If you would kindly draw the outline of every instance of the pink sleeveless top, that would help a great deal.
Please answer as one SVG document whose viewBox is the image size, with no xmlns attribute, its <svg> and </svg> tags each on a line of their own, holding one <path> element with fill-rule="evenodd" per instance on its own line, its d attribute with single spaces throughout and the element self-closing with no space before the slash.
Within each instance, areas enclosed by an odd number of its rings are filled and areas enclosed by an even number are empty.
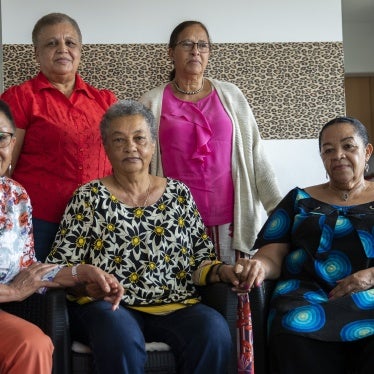
<svg viewBox="0 0 374 374">
<path fill-rule="evenodd" d="M 195 103 L 184 101 L 175 97 L 169 84 L 164 91 L 162 106 L 162 112 L 160 120 L 159 137 L 163 169 L 165 176 L 180 180 L 189 187 L 194 198 L 205 225 L 210 226 L 220 225 L 233 222 L 234 190 L 231 171 L 231 162 L 233 127 L 230 119 L 223 107 L 215 90 L 206 97 Z"/>
</svg>

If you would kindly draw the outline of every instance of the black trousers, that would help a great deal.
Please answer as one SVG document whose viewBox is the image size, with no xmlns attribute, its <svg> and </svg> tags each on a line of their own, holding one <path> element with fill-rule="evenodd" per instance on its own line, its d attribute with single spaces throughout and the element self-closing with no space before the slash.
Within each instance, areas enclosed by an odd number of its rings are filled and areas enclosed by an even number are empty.
<svg viewBox="0 0 374 374">
<path fill-rule="evenodd" d="M 352 342 L 326 342 L 289 334 L 281 334 L 283 335 L 273 336 L 270 341 L 270 370 L 272 374 L 370 374 L 374 373 L 374 336 Z"/>
</svg>

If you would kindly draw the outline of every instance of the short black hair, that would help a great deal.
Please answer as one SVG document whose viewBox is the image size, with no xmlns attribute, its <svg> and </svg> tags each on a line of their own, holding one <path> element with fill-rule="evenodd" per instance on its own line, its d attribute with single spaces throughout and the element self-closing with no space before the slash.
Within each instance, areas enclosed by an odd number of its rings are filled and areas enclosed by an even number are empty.
<svg viewBox="0 0 374 374">
<path fill-rule="evenodd" d="M 13 134 L 16 130 L 16 127 L 12 113 L 9 106 L 5 101 L 1 100 L 0 101 L 0 112 L 4 114 L 7 118 L 12 128 Z"/>
<path fill-rule="evenodd" d="M 358 119 L 351 117 L 345 116 L 341 116 L 335 118 L 324 124 L 319 134 L 319 149 L 321 152 L 321 140 L 323 133 L 326 129 L 332 125 L 340 123 L 347 123 L 353 126 L 355 130 L 355 131 L 362 140 L 365 147 L 369 144 L 369 137 L 367 129 Z"/>
</svg>

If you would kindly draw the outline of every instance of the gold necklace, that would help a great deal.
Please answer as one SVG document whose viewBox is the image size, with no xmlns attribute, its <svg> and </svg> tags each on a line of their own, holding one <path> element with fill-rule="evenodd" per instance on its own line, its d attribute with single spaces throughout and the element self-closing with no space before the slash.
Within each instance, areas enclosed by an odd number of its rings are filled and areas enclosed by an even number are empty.
<svg viewBox="0 0 374 374">
<path fill-rule="evenodd" d="M 143 204 L 140 205 L 136 203 L 133 199 L 126 191 L 126 190 L 117 179 L 113 173 L 113 177 L 116 183 L 121 187 L 124 192 L 126 192 L 127 197 L 130 199 L 133 206 L 134 207 L 144 207 L 146 206 L 150 195 L 151 185 L 151 179 L 149 175 L 148 176 L 149 181 L 148 186 L 146 192 L 146 197 L 143 203 Z"/>
<path fill-rule="evenodd" d="M 204 78 L 203 78 L 201 87 L 198 89 L 194 91 L 186 91 L 180 88 L 175 80 L 173 80 L 173 83 L 177 91 L 184 94 L 189 95 L 194 95 L 200 93 L 204 86 Z"/>
</svg>

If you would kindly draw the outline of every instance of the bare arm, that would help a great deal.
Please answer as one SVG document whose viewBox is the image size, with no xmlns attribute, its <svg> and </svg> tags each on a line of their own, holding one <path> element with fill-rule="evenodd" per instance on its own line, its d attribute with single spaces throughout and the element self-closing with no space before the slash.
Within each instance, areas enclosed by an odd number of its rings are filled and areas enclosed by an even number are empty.
<svg viewBox="0 0 374 374">
<path fill-rule="evenodd" d="M 25 299 L 42 287 L 59 287 L 59 284 L 51 281 L 42 280 L 43 276 L 52 270 L 57 265 L 49 264 L 34 263 L 25 269 L 21 270 L 13 280 L 9 284 L 0 284 L 0 303 L 4 302 L 21 301 Z"/>
<path fill-rule="evenodd" d="M 230 266 L 222 266 L 220 270 L 221 279 L 224 281 L 231 281 L 234 285 L 234 291 L 239 292 L 247 291 L 251 288 L 258 286 L 262 283 L 264 279 L 276 279 L 280 276 L 282 264 L 285 256 L 289 251 L 289 243 L 272 243 L 260 248 L 256 254 L 250 259 L 239 259 L 233 268 Z M 233 273 L 237 280 L 233 283 Z"/>
<path fill-rule="evenodd" d="M 276 279 L 280 276 L 282 264 L 285 256 L 289 251 L 289 243 L 273 243 L 264 246 L 254 255 L 252 259 L 242 259 L 238 260 L 235 266 L 225 264 L 215 265 L 212 271 L 210 282 L 215 282 L 222 281 L 228 283 L 232 283 L 234 286 L 233 290 L 238 293 L 242 292 L 246 292 L 252 287 L 260 285 L 264 279 Z"/>
<path fill-rule="evenodd" d="M 264 279 L 276 279 L 280 276 L 282 264 L 285 256 L 289 253 L 289 243 L 271 243 L 259 249 L 257 253 L 253 256 L 252 261 L 260 261 L 263 267 L 264 273 Z"/>
<path fill-rule="evenodd" d="M 330 299 L 334 299 L 355 293 L 361 291 L 373 288 L 374 286 L 374 267 L 369 268 L 361 270 L 350 275 L 338 281 L 337 282 L 337 286 L 332 289 L 329 295 Z"/>
</svg>

